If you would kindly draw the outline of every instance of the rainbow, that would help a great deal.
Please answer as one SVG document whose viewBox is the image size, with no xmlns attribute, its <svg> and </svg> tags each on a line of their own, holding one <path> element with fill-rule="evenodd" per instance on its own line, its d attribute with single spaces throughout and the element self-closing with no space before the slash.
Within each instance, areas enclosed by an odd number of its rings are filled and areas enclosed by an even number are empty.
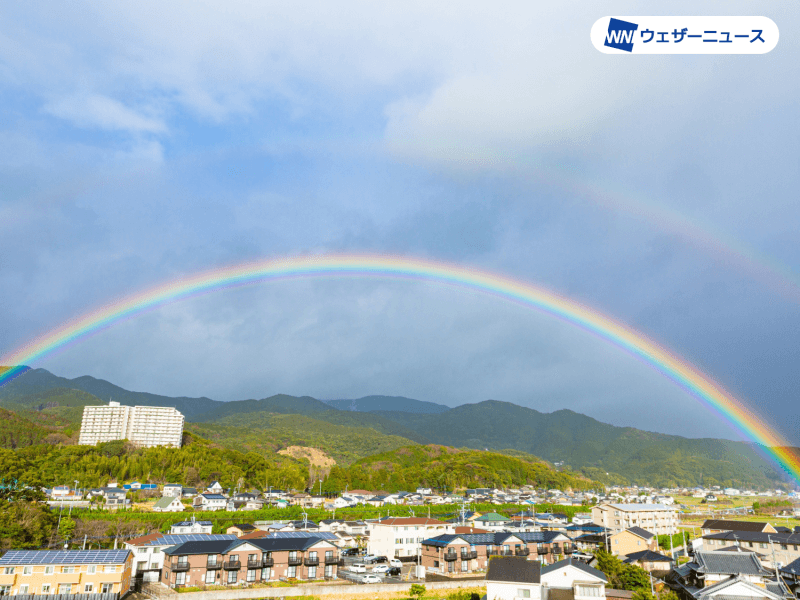
<svg viewBox="0 0 800 600">
<path fill-rule="evenodd" d="M 542 288 L 492 272 L 425 259 L 377 255 L 340 254 L 282 258 L 230 266 L 173 281 L 111 303 L 75 319 L 35 339 L 18 349 L 0 357 L 0 364 L 13 365 L 10 369 L 0 374 L 0 386 L 24 371 L 24 366 L 42 359 L 56 351 L 126 319 L 170 303 L 213 291 L 261 282 L 312 277 L 378 277 L 428 281 L 477 291 L 544 312 L 606 340 L 658 371 L 729 422 L 745 436 L 760 445 L 769 458 L 800 483 L 800 459 L 791 452 L 789 443 L 762 420 L 755 412 L 694 366 L 640 333 L 591 308 Z"/>
</svg>

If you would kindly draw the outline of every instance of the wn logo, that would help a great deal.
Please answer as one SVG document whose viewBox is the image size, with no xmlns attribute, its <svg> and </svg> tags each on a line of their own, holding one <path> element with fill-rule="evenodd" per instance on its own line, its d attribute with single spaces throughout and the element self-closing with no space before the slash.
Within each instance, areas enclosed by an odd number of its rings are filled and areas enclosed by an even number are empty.
<svg viewBox="0 0 800 600">
<path fill-rule="evenodd" d="M 635 32 L 638 28 L 638 24 L 632 23 L 614 18 L 610 18 L 606 37 L 604 45 L 613 48 L 628 52 L 632 52 Z"/>
</svg>

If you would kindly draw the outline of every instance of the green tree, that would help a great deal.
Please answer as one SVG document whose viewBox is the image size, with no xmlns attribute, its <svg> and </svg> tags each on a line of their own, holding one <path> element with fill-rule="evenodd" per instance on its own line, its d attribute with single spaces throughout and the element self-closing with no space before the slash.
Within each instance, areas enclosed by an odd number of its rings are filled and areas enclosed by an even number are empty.
<svg viewBox="0 0 800 600">
<path fill-rule="evenodd" d="M 650 576 L 646 571 L 637 565 L 628 564 L 623 565 L 619 577 L 624 589 L 633 591 L 645 589 L 650 590 Z"/>
<path fill-rule="evenodd" d="M 426 586 L 421 584 L 412 584 L 409 592 L 412 597 L 421 598 L 425 594 L 426 590 Z"/>
</svg>

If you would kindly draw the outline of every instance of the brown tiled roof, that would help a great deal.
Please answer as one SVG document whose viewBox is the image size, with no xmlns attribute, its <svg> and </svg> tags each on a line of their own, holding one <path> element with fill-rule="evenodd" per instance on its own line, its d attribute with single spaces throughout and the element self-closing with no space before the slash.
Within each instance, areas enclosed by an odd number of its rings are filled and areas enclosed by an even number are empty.
<svg viewBox="0 0 800 600">
<path fill-rule="evenodd" d="M 155 540 L 165 535 L 159 532 L 155 532 L 141 537 L 132 539 L 127 541 L 128 544 L 135 545 L 143 545 Z"/>
<path fill-rule="evenodd" d="M 239 538 L 243 540 L 248 539 L 257 539 L 265 537 L 270 533 L 267 531 L 261 530 L 258 530 L 245 534 Z"/>
<path fill-rule="evenodd" d="M 487 530 L 478 528 L 463 526 L 465 527 L 455 527 L 455 534 L 488 534 L 493 532 Z"/>
</svg>

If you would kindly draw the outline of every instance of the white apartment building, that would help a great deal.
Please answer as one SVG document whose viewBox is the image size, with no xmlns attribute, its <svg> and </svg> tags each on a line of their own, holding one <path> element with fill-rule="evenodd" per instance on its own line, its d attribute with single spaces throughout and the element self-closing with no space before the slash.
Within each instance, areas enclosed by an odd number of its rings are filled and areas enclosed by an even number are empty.
<svg viewBox="0 0 800 600">
<path fill-rule="evenodd" d="M 368 552 L 375 555 L 391 557 L 403 557 L 416 556 L 420 552 L 422 540 L 443 534 L 454 533 L 453 524 L 427 518 L 411 517 L 393 517 L 370 523 L 371 531 L 368 543 Z"/>
<path fill-rule="evenodd" d="M 174 408 L 168 407 L 136 406 L 121 406 L 119 402 L 112 402 L 105 406 L 85 406 L 79 439 L 80 445 L 96 445 L 97 443 L 125 439 L 144 447 L 162 446 L 181 447 L 185 416 Z"/>
<path fill-rule="evenodd" d="M 655 535 L 674 534 L 678 532 L 677 527 L 678 523 L 677 508 L 660 504 L 610 504 L 599 504 L 592 508 L 592 518 L 594 523 L 608 528 L 614 533 L 633 527 L 640 527 Z"/>
</svg>

